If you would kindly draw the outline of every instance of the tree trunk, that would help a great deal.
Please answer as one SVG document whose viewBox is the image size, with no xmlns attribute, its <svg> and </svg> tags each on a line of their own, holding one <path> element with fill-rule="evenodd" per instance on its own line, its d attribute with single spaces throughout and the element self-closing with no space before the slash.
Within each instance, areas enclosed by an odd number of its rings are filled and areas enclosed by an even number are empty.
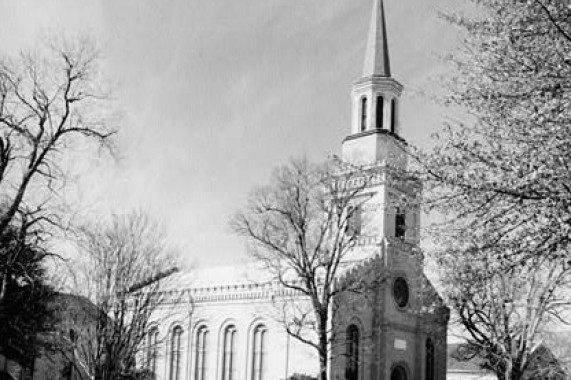
<svg viewBox="0 0 571 380">
<path fill-rule="evenodd" d="M 328 335 L 327 326 L 328 318 L 327 313 L 320 313 L 318 322 L 319 346 L 320 372 L 319 376 L 319 380 L 328 380 Z"/>
<path fill-rule="evenodd" d="M 5 296 L 7 287 L 7 276 L 6 271 L 3 271 L 0 276 L 0 304 L 1 304 Z"/>
<path fill-rule="evenodd" d="M 498 378 L 498 379 L 509 380 L 522 380 L 524 377 L 522 371 L 514 367 L 513 363 L 506 363 L 504 367 L 505 367 L 505 369 L 499 373 L 496 374 Z"/>
<path fill-rule="evenodd" d="M 328 368 L 327 363 L 328 365 L 327 358 L 327 353 L 326 342 L 325 345 L 325 351 L 322 351 L 322 347 L 321 338 L 320 339 L 320 371 L 319 380 L 327 380 L 328 376 Z"/>
<path fill-rule="evenodd" d="M 509 379 L 510 380 L 519 380 L 523 379 L 523 373 L 520 371 L 516 369 L 512 369 Z"/>
</svg>

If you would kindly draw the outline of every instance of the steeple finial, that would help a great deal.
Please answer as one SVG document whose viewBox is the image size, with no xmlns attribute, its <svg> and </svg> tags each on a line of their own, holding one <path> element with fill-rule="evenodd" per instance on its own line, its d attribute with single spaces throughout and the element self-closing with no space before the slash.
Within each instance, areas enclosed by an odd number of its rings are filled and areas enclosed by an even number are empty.
<svg viewBox="0 0 571 380">
<path fill-rule="evenodd" d="M 365 61 L 363 75 L 365 77 L 378 76 L 391 77 L 388 43 L 386 29 L 386 24 L 384 10 L 383 0 L 374 0 L 374 4 L 369 33 Z"/>
</svg>

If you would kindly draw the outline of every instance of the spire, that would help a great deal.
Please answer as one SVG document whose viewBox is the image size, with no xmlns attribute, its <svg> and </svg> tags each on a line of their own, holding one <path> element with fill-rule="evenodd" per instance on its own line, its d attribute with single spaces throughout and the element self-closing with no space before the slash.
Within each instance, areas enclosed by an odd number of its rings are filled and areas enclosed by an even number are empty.
<svg viewBox="0 0 571 380">
<path fill-rule="evenodd" d="M 391 77 L 388 44 L 386 29 L 386 25 L 384 11 L 383 0 L 374 0 L 374 5 L 369 32 L 363 75 L 365 77 L 378 76 Z"/>
</svg>

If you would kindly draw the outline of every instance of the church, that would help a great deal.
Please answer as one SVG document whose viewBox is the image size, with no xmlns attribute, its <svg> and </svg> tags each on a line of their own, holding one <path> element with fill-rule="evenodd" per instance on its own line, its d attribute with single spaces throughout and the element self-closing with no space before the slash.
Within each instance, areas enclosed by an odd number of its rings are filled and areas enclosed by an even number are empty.
<svg viewBox="0 0 571 380">
<path fill-rule="evenodd" d="M 417 206 L 401 212 L 390 206 L 391 200 L 418 196 L 422 187 L 419 183 L 407 186 L 392 179 L 385 168 L 407 169 L 406 141 L 401 137 L 402 127 L 399 116 L 399 102 L 403 87 L 391 74 L 383 1 L 375 0 L 373 9 L 362 77 L 354 83 L 351 95 L 352 116 L 347 136 L 342 143 L 342 160 L 362 166 L 373 166 L 383 173 L 367 190 L 375 204 L 384 205 L 368 211 L 368 226 L 354 248 L 356 259 L 342 276 L 359 276 L 363 281 L 373 283 L 372 275 L 382 273 L 386 280 L 374 285 L 373 298 L 366 298 L 357 294 L 342 294 L 344 308 L 337 313 L 331 322 L 336 331 L 342 331 L 337 342 L 330 346 L 328 379 L 336 380 L 441 380 L 446 378 L 448 310 L 424 274 L 424 258 L 420 249 L 420 212 Z M 149 328 L 145 365 L 161 380 L 280 380 L 302 375 L 318 378 L 319 362 L 316 350 L 287 334 L 283 326 L 275 317 L 276 306 L 284 299 L 297 296 L 253 267 L 205 268 L 198 273 L 204 280 L 194 279 L 172 293 L 172 302 L 166 301 L 163 309 L 166 314 L 173 308 L 177 310 Z M 299 295 L 296 300 L 300 305 L 310 302 Z"/>
</svg>

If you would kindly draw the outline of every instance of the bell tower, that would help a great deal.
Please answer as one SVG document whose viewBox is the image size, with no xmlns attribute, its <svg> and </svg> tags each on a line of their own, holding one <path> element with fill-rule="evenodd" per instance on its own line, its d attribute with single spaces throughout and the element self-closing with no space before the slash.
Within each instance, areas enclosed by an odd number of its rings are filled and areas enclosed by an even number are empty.
<svg viewBox="0 0 571 380">
<path fill-rule="evenodd" d="M 408 175 L 406 143 L 401 136 L 401 125 L 399 117 L 399 100 L 404 87 L 391 75 L 385 13 L 383 0 L 374 0 L 374 5 L 367 44 L 363 76 L 353 84 L 351 96 L 352 102 L 351 132 L 342 143 L 342 159 L 375 176 L 358 202 L 359 238 L 351 257 L 353 264 L 339 283 L 343 285 L 354 283 L 368 285 L 369 296 L 362 297 L 350 292 L 340 292 L 334 303 L 341 306 L 334 315 L 335 342 L 332 346 L 331 380 L 446 380 L 446 361 L 447 355 L 446 336 L 449 312 L 423 272 L 424 258 L 420 249 L 420 212 L 419 203 L 422 187 L 420 180 Z"/>
<path fill-rule="evenodd" d="M 382 0 L 375 0 L 372 15 L 367 45 L 363 72 L 363 76 L 354 83 L 351 95 L 352 103 L 351 133 L 344 139 L 342 149 L 343 159 L 350 162 L 363 165 L 379 163 L 383 163 L 405 168 L 407 161 L 403 149 L 404 141 L 400 136 L 401 129 L 399 117 L 399 99 L 403 89 L 402 85 L 391 76 L 389 53 L 384 6 Z"/>
<path fill-rule="evenodd" d="M 421 185 L 415 181 L 404 181 L 400 173 L 406 172 L 408 161 L 405 141 L 401 136 L 401 125 L 399 117 L 399 102 L 403 87 L 391 74 L 385 12 L 383 0 L 373 0 L 374 3 L 368 36 L 362 77 L 354 83 L 351 94 L 352 104 L 351 131 L 342 144 L 342 160 L 363 168 L 373 167 L 380 176 L 378 182 L 370 186 L 371 199 L 361 206 L 361 214 L 362 236 L 392 239 L 410 244 L 419 244 L 420 234 L 420 212 L 415 202 L 420 194 Z"/>
</svg>

